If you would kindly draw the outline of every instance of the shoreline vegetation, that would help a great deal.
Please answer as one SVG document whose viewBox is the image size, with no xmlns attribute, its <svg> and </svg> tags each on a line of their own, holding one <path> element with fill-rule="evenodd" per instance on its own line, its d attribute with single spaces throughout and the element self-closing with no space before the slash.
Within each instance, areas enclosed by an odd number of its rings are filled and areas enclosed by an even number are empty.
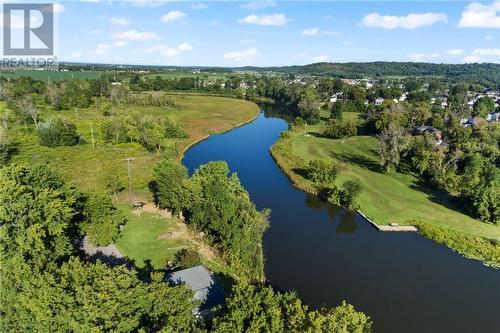
<svg viewBox="0 0 500 333">
<path fill-rule="evenodd" d="M 419 234 L 435 242 L 446 246 L 452 250 L 459 253 L 466 258 L 478 260 L 487 266 L 500 269 L 500 243 L 498 239 L 494 239 L 452 230 L 448 228 L 437 226 L 433 224 L 415 220 L 402 220 L 396 222 L 401 225 L 411 225 L 417 227 Z M 294 139 L 300 135 L 305 136 L 308 134 L 300 133 L 301 134 L 293 133 L 290 130 L 283 133 L 270 149 L 270 154 L 278 166 L 290 180 L 293 186 L 305 192 L 318 195 L 318 190 L 311 181 L 306 179 L 295 171 L 307 168 L 307 162 L 303 157 L 295 155 L 294 146 Z M 389 223 L 384 223 L 368 215 L 375 223 L 384 225 Z M 360 210 L 365 214 L 366 204 L 361 204 Z M 493 229 L 497 226 L 490 225 Z M 308 139 L 313 138 L 309 134 Z M 483 224 L 483 222 L 478 221 L 476 222 Z"/>
</svg>

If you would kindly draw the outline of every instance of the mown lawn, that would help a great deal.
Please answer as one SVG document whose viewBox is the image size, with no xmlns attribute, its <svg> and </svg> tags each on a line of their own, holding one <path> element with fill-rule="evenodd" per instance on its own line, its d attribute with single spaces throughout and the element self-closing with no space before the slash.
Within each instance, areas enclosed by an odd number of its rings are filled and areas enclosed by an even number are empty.
<svg viewBox="0 0 500 333">
<path fill-rule="evenodd" d="M 163 268 L 168 260 L 173 259 L 176 252 L 184 248 L 193 248 L 194 244 L 186 238 L 176 236 L 181 232 L 178 230 L 185 230 L 185 227 L 179 227 L 183 222 L 175 218 L 163 218 L 156 214 L 150 213 L 142 213 L 140 217 L 132 212 L 130 205 L 124 204 L 118 204 L 117 207 L 124 214 L 127 219 L 127 223 L 121 233 L 119 238 L 115 244 L 122 254 L 126 255 L 130 259 L 139 267 L 143 267 L 146 261 L 149 261 L 152 266 L 157 269 Z"/>
<path fill-rule="evenodd" d="M 288 162 L 298 161 L 307 162 L 314 159 L 319 159 L 341 163 L 343 167 L 337 179 L 338 186 L 347 179 L 357 178 L 363 183 L 363 192 L 357 200 L 362 212 L 379 224 L 387 224 L 393 222 L 404 224 L 416 220 L 457 231 L 493 239 L 500 240 L 500 227 L 492 224 L 488 224 L 474 219 L 460 211 L 446 195 L 430 189 L 421 183 L 415 175 L 397 172 L 393 170 L 388 173 L 381 172 L 380 161 L 377 150 L 378 144 L 375 137 L 367 136 L 357 136 L 345 139 L 335 140 L 316 136 L 323 125 L 309 126 L 306 131 L 309 135 L 302 133 L 293 133 L 291 138 L 293 155 L 300 159 L 287 158 Z M 295 174 L 295 182 L 301 187 L 308 188 L 311 184 L 299 175 Z"/>
<path fill-rule="evenodd" d="M 107 118 L 100 111 L 94 108 L 85 109 L 60 111 L 44 110 L 41 115 L 42 120 L 57 114 L 65 117 L 76 124 L 78 133 L 85 139 L 86 143 L 71 147 L 65 147 L 47 148 L 39 145 L 37 136 L 32 126 L 17 125 L 9 130 L 9 134 L 19 145 L 19 152 L 13 156 L 13 162 L 36 163 L 48 163 L 61 172 L 79 188 L 84 190 L 103 191 L 106 185 L 106 178 L 108 174 L 115 174 L 119 176 L 123 184 L 127 185 L 127 173 L 126 162 L 122 160 L 127 157 L 134 158 L 132 165 L 133 194 L 148 195 L 147 185 L 151 178 L 151 171 L 155 164 L 162 158 L 161 154 L 149 152 L 140 145 L 133 143 L 126 143 L 113 145 L 103 143 L 100 136 L 100 124 Z M 184 150 L 190 145 L 212 133 L 225 131 L 254 118 L 258 112 L 258 106 L 252 102 L 230 98 L 206 96 L 171 96 L 175 103 L 174 107 L 148 107 L 126 106 L 123 111 L 136 111 L 142 114 L 159 115 L 165 115 L 184 126 L 190 138 L 176 141 L 178 151 L 175 157 L 180 159 Z M 91 138 L 91 123 L 93 128 L 96 141 L 96 148 L 92 149 Z"/>
</svg>

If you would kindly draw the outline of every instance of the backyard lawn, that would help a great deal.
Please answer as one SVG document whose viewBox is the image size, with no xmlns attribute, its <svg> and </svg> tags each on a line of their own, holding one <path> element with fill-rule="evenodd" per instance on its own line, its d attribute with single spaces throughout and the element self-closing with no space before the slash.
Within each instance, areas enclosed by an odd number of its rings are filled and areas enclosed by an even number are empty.
<svg viewBox="0 0 500 333">
<path fill-rule="evenodd" d="M 146 212 L 142 213 L 140 217 L 132 212 L 130 205 L 124 204 L 118 204 L 117 207 L 124 214 L 127 219 L 127 223 L 120 234 L 120 237 L 115 244 L 121 253 L 125 255 L 134 262 L 137 267 L 144 267 L 145 261 L 149 261 L 152 266 L 157 269 L 163 268 L 168 260 L 173 259 L 176 252 L 184 248 L 193 248 L 194 244 L 189 240 L 186 233 L 187 229 L 181 220 L 174 218 L 168 218 L 162 217 L 156 213 L 150 213 Z"/>
</svg>

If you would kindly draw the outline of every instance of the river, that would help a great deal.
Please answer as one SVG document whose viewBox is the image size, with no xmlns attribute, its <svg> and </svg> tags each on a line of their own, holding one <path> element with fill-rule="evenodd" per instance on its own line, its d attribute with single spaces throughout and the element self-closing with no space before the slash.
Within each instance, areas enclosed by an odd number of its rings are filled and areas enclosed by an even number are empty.
<svg viewBox="0 0 500 333">
<path fill-rule="evenodd" d="M 264 252 L 266 260 L 266 277 L 275 288 L 282 290 L 296 290 L 303 301 L 313 308 L 334 306 L 345 300 L 372 317 L 375 332 L 500 332 L 500 271 L 485 267 L 477 261 L 467 259 L 414 233 L 385 233 L 377 231 L 358 214 L 322 202 L 315 197 L 296 189 L 275 163 L 269 152 L 270 147 L 287 127 L 287 123 L 282 119 L 270 117 L 261 112 L 255 121 L 226 133 L 212 136 L 194 146 L 186 152 L 183 162 L 191 173 L 201 164 L 215 160 L 226 160 L 232 172 L 236 172 L 258 208 L 271 208 L 271 225 L 264 237 Z"/>
</svg>

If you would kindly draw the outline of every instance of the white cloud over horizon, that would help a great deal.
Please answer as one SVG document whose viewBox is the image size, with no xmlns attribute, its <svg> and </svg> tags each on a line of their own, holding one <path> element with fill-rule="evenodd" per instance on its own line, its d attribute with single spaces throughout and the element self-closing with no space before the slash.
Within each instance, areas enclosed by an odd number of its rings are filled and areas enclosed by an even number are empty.
<svg viewBox="0 0 500 333">
<path fill-rule="evenodd" d="M 381 15 L 378 13 L 370 13 L 363 17 L 360 25 L 371 28 L 394 29 L 398 28 L 409 29 L 414 29 L 435 24 L 440 22 L 447 23 L 448 19 L 447 15 L 443 13 L 427 13 L 411 13 L 405 16 L 399 16 Z"/>
<path fill-rule="evenodd" d="M 470 55 L 466 56 L 463 60 L 468 63 L 489 62 L 500 63 L 500 48 L 479 48 L 473 50 Z"/>
<path fill-rule="evenodd" d="M 453 48 L 455 49 L 450 49 L 445 52 L 449 55 L 461 55 L 463 53 L 463 49 L 457 48 Z"/>
<path fill-rule="evenodd" d="M 301 31 L 301 35 L 306 36 L 317 36 L 319 33 L 319 29 L 317 28 L 311 28 L 309 29 L 305 29 Z"/>
<path fill-rule="evenodd" d="M 156 33 L 147 31 L 143 32 L 136 31 L 135 29 L 130 29 L 130 30 L 118 32 L 113 33 L 111 37 L 112 37 L 113 40 L 134 41 L 145 41 L 159 39 L 159 37 Z"/>
<path fill-rule="evenodd" d="M 288 20 L 284 14 L 262 15 L 256 15 L 254 14 L 238 20 L 238 23 L 251 24 L 253 24 L 265 26 L 282 26 L 286 24 Z"/>
<path fill-rule="evenodd" d="M 168 47 L 162 44 L 158 45 L 156 45 L 144 51 L 143 53 L 153 53 L 158 52 L 167 57 L 173 57 L 179 55 L 180 53 L 193 50 L 193 46 L 186 42 L 182 42 L 184 43 L 181 43 L 175 47 Z"/>
<path fill-rule="evenodd" d="M 413 62 L 428 62 L 437 59 L 439 56 L 439 54 L 435 53 L 425 54 L 427 53 L 414 53 L 409 56 L 409 60 Z"/>
<path fill-rule="evenodd" d="M 252 47 L 252 48 L 241 51 L 237 51 L 227 52 L 222 55 L 222 58 L 240 62 L 241 61 L 256 57 L 256 56 L 260 55 L 260 52 L 254 47 Z"/>
<path fill-rule="evenodd" d="M 500 28 L 500 0 L 497 0 L 489 4 L 487 4 L 476 2 L 470 3 L 466 8 L 464 12 L 462 12 L 458 27 L 465 28 Z"/>
</svg>

